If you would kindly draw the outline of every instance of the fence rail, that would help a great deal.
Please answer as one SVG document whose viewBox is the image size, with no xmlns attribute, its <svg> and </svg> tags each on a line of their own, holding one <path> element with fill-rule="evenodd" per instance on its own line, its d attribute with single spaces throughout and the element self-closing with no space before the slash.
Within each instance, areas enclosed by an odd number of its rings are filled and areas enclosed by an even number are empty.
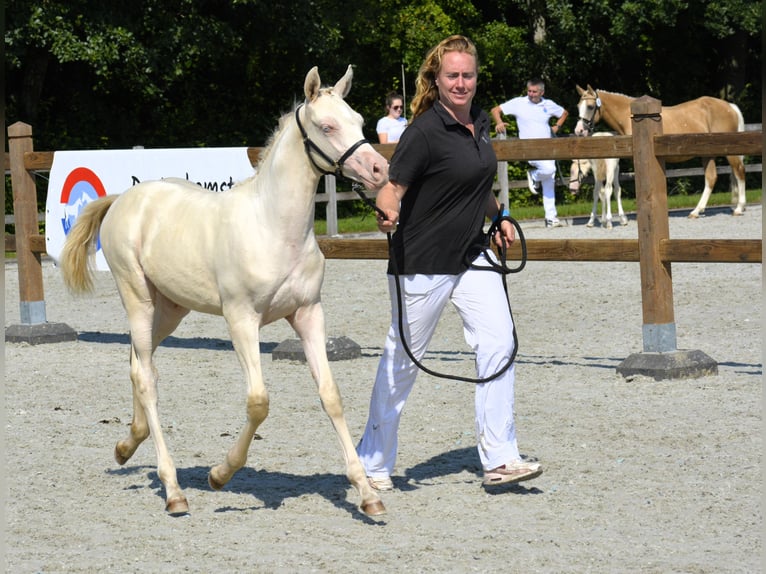
<svg viewBox="0 0 766 574">
<path fill-rule="evenodd" d="M 711 374 L 710 360 L 702 352 L 677 352 L 670 267 L 670 262 L 694 262 L 762 263 L 762 239 L 729 240 L 725 239 L 675 240 L 669 238 L 665 160 L 673 157 L 739 155 L 762 156 L 762 131 L 748 131 L 735 134 L 662 134 L 661 102 L 645 96 L 631 103 L 634 135 L 605 138 L 559 138 L 492 142 L 499 161 L 528 161 L 532 159 L 570 160 L 574 158 L 632 158 L 635 171 L 638 240 L 593 239 L 589 240 L 528 240 L 527 245 L 528 260 L 563 261 L 637 261 L 641 270 L 644 352 L 627 358 L 617 370 L 626 377 L 632 373 L 651 374 L 656 378 L 673 378 Z M 11 170 L 16 221 L 22 323 L 34 325 L 24 307 L 42 303 L 44 324 L 44 304 L 40 255 L 45 252 L 45 239 L 38 233 L 36 195 L 33 173 L 51 168 L 53 152 L 33 152 L 31 126 L 18 123 L 8 127 L 10 153 L 6 157 L 6 164 Z M 327 258 L 360 258 L 379 259 L 388 257 L 385 239 L 355 239 L 319 238 L 320 247 Z M 396 144 L 377 144 L 376 149 L 389 159 Z M 256 162 L 261 150 L 252 147 L 248 154 L 252 163 Z M 335 201 L 341 196 L 330 186 L 328 199 Z M 638 122 L 640 117 L 659 117 L 659 122 Z M 519 246 L 513 246 L 510 258 L 520 258 Z M 695 363 L 679 370 L 679 360 Z M 646 365 L 648 355 L 654 364 Z"/>
</svg>

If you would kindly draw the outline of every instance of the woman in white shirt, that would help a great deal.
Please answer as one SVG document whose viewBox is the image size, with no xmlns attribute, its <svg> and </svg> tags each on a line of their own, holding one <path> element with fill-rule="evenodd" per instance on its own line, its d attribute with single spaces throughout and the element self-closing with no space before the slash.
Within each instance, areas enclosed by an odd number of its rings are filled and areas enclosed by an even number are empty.
<svg viewBox="0 0 766 574">
<path fill-rule="evenodd" d="M 407 126 L 407 120 L 403 115 L 403 97 L 395 92 L 390 92 L 386 98 L 386 109 L 387 115 L 379 119 L 376 129 L 379 140 L 381 144 L 398 142 L 402 133 Z"/>
</svg>

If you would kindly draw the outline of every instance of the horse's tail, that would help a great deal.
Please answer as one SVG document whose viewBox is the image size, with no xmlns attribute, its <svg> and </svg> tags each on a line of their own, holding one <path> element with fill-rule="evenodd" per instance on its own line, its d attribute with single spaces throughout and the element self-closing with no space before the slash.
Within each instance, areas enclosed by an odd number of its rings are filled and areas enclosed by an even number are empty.
<svg viewBox="0 0 766 574">
<path fill-rule="evenodd" d="M 745 123 L 743 115 L 740 109 L 736 104 L 729 102 L 729 104 L 737 115 L 738 119 L 738 127 L 736 131 L 741 132 L 745 131 Z"/>
<path fill-rule="evenodd" d="M 95 251 L 95 245 L 102 220 L 113 203 L 119 196 L 115 195 L 108 195 L 86 205 L 68 234 L 61 253 L 60 262 L 64 283 L 72 293 L 83 293 L 93 291 L 91 256 Z"/>
</svg>

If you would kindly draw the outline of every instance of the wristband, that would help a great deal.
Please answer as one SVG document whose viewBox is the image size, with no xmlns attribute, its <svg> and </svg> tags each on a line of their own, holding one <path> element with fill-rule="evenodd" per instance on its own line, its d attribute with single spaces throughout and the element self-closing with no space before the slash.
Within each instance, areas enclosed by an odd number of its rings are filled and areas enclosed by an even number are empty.
<svg viewBox="0 0 766 574">
<path fill-rule="evenodd" d="M 499 221 L 504 218 L 508 218 L 510 215 L 510 213 L 508 209 L 503 209 L 501 213 L 500 211 L 493 219 L 493 223 L 497 223 Z"/>
</svg>

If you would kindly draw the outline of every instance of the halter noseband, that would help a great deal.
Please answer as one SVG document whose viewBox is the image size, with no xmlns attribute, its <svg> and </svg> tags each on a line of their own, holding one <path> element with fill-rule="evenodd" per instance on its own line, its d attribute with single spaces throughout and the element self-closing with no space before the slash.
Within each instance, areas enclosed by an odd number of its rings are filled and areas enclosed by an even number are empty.
<svg viewBox="0 0 766 574">
<path fill-rule="evenodd" d="M 339 178 L 345 177 L 342 172 L 344 162 L 361 146 L 370 142 L 366 139 L 361 139 L 354 144 L 345 152 L 341 156 L 337 161 L 333 160 L 318 146 L 310 139 L 300 120 L 299 111 L 304 104 L 300 104 L 295 111 L 295 119 L 302 136 L 306 153 L 315 168 L 325 175 L 334 175 Z M 319 166 L 312 154 L 313 151 L 325 161 L 330 164 L 332 170 L 330 171 Z"/>
</svg>

